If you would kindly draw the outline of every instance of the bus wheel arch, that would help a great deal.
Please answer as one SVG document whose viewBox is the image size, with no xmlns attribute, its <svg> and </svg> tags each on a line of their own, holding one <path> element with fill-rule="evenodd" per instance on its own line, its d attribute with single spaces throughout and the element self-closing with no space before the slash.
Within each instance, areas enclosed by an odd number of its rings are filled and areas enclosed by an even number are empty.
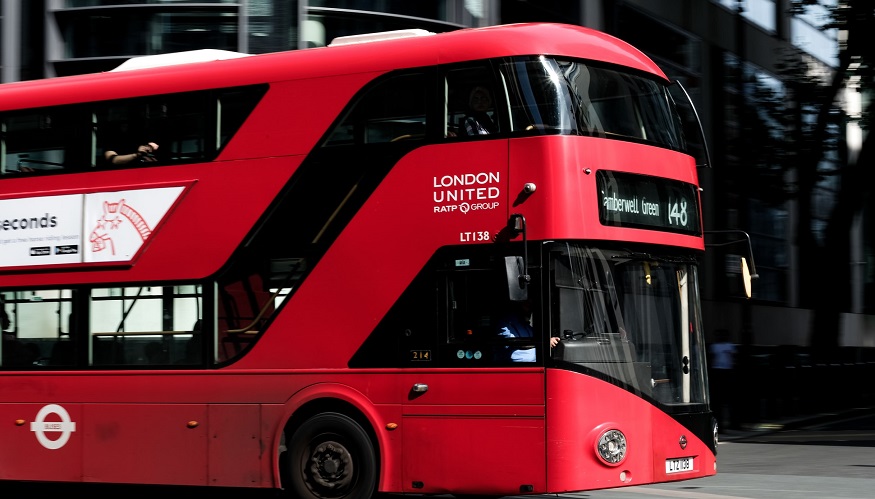
<svg viewBox="0 0 875 499">
<path fill-rule="evenodd" d="M 367 417 L 351 404 L 337 399 L 312 400 L 298 409 L 289 420 L 283 431 L 279 460 L 281 486 L 290 497 L 309 499 L 343 498 L 348 499 L 368 499 L 377 492 L 380 478 L 380 452 L 377 438 Z"/>
</svg>

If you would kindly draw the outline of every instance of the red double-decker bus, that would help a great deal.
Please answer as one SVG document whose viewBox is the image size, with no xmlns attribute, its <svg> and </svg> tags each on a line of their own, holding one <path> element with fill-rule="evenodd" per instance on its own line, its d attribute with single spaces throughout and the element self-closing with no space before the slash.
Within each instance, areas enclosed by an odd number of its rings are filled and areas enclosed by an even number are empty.
<svg viewBox="0 0 875 499">
<path fill-rule="evenodd" d="M 188 54 L 133 60 L 112 72 L 2 85 L 0 89 L 0 291 L 3 313 L 2 368 L 0 372 L 0 480 L 280 488 L 303 498 L 367 498 L 378 492 L 490 495 L 557 493 L 704 477 L 716 472 L 716 424 L 709 410 L 697 268 L 704 248 L 696 165 L 668 79 L 650 59 L 620 40 L 579 26 L 523 24 L 433 34 L 413 31 L 343 39 L 329 47 L 255 56 L 199 52 L 200 62 L 186 62 Z"/>
</svg>

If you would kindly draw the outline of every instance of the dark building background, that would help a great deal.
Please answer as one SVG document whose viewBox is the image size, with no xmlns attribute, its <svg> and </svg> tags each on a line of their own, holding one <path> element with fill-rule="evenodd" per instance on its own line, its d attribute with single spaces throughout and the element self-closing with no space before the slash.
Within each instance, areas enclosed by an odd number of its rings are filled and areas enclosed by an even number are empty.
<svg viewBox="0 0 875 499">
<path fill-rule="evenodd" d="M 0 58 L 2 82 L 43 78 L 109 70 L 130 57 L 203 48 L 259 53 L 323 46 L 336 36 L 405 28 L 422 28 L 434 31 L 519 22 L 544 21 L 577 24 L 602 30 L 632 43 L 656 61 L 671 78 L 681 80 L 695 102 L 710 149 L 713 167 L 700 169 L 706 230 L 711 232 L 701 285 L 708 340 L 719 330 L 728 330 L 732 341 L 744 345 L 748 360 L 771 369 L 811 365 L 812 324 L 820 296 L 800 291 L 814 273 L 847 269 L 848 281 L 843 289 L 820 289 L 820 293 L 841 293 L 837 343 L 844 353 L 830 362 L 875 366 L 870 347 L 875 346 L 875 233 L 871 201 L 851 223 L 849 258 L 814 262 L 804 259 L 800 240 L 823 241 L 828 216 L 839 192 L 837 171 L 859 150 L 861 130 L 847 119 L 828 129 L 827 140 L 839 146 L 825 153 L 808 207 L 789 193 L 798 182 L 796 171 L 785 166 L 800 154 L 795 139 L 805 124 L 801 113 L 794 114 L 794 81 L 781 74 L 786 54 L 794 54 L 827 75 L 837 66 L 840 32 L 818 29 L 824 22 L 817 9 L 791 15 L 790 0 L 259 0 L 185 2 L 171 0 L 2 0 Z M 747 240 L 738 230 L 750 235 L 758 278 L 754 283 L 752 300 L 744 299 L 736 256 L 747 254 Z M 860 95 L 850 88 L 842 97 L 844 116 L 859 113 Z"/>
</svg>

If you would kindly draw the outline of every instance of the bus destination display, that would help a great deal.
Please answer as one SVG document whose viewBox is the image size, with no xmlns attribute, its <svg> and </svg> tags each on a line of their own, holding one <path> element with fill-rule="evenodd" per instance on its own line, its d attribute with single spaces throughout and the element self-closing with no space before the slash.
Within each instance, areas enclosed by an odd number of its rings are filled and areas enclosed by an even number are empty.
<svg viewBox="0 0 875 499">
<path fill-rule="evenodd" d="M 600 170 L 596 176 L 598 192 L 600 222 L 604 225 L 622 227 L 644 228 L 700 235 L 698 198 L 695 186 L 683 182 L 650 176 Z"/>
</svg>

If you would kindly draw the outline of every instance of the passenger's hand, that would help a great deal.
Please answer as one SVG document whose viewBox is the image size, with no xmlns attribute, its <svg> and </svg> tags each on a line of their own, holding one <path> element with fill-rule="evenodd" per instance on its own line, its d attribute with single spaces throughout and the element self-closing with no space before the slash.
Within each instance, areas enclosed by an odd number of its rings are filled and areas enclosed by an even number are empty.
<svg viewBox="0 0 875 499">
<path fill-rule="evenodd" d="M 560 338 L 558 337 L 551 337 L 550 340 L 551 349 L 557 346 L 560 340 Z"/>
<path fill-rule="evenodd" d="M 138 147 L 137 153 L 141 161 L 146 162 L 155 162 L 156 160 L 154 154 L 157 150 L 159 146 L 153 142 L 149 142 L 146 144 Z"/>
</svg>

